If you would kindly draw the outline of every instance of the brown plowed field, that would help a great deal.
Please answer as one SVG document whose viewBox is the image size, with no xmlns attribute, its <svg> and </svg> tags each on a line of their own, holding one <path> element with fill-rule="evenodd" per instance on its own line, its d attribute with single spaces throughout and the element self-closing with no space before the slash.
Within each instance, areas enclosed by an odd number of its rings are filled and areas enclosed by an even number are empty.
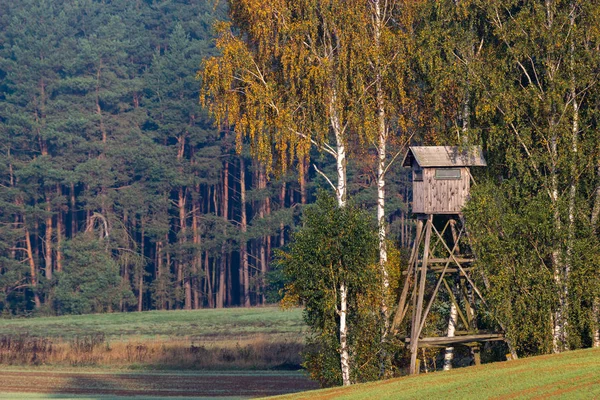
<svg viewBox="0 0 600 400">
<path fill-rule="evenodd" d="M 256 372 L 245 373 L 227 372 L 210 372 L 198 374 L 152 373 L 122 373 L 118 374 L 102 373 L 41 372 L 0 371 L 0 393 L 37 393 L 82 395 L 147 396 L 212 397 L 228 396 L 243 397 L 258 397 L 289 393 L 317 388 L 316 384 L 300 373 Z"/>
</svg>

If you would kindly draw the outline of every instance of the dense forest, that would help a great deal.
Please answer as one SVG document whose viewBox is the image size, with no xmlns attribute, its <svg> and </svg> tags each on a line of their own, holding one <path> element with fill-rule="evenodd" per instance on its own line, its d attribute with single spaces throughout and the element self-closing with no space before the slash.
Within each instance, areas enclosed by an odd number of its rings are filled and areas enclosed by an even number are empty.
<svg viewBox="0 0 600 400">
<path fill-rule="evenodd" d="M 464 212 L 470 245 L 477 259 L 474 280 L 484 289 L 487 311 L 480 316 L 482 326 L 500 326 L 518 354 L 533 354 L 600 345 L 600 155 L 598 78 L 600 74 L 600 4 L 595 1 L 454 1 L 232 0 L 227 2 L 92 0 L 0 1 L 0 307 L 4 314 L 53 314 L 258 305 L 278 299 L 287 283 L 278 266 L 299 227 L 304 210 L 319 197 L 318 191 L 334 193 L 337 207 L 351 210 L 335 218 L 335 207 L 313 212 L 306 225 L 328 240 L 338 221 L 350 221 L 362 245 L 377 246 L 358 253 L 330 246 L 342 260 L 350 253 L 356 262 L 333 273 L 329 287 L 319 287 L 326 279 L 306 280 L 307 291 L 327 293 L 329 311 L 314 318 L 328 328 L 331 352 L 342 359 L 326 382 L 347 382 L 376 377 L 379 367 L 371 354 L 389 355 L 390 329 L 407 252 L 413 241 L 410 176 L 399 164 L 408 144 L 482 146 L 489 166 L 474 172 L 471 198 Z M 449 309 L 439 302 L 431 313 L 438 322 L 435 334 L 446 334 Z M 295 259 L 326 253 L 311 237 Z M 362 377 L 351 366 L 363 355 L 371 362 L 372 371 Z M 374 241 L 359 224 L 369 216 Z M 297 274 L 304 269 L 288 260 Z M 339 226 L 340 238 L 351 228 Z M 373 339 L 365 346 L 364 331 Z"/>
<path fill-rule="evenodd" d="M 199 105 L 200 81 L 195 78 L 204 57 L 216 54 L 213 25 L 218 19 L 227 19 L 226 4 L 200 1 L 1 1 L 0 11 L 0 308 L 5 315 L 37 312 L 54 314 L 161 309 L 188 309 L 260 304 L 278 300 L 280 285 L 276 274 L 268 281 L 274 249 L 285 244 L 303 205 L 314 200 L 316 185 L 324 180 L 306 163 L 283 173 L 270 171 L 247 151 L 236 152 L 235 134 L 228 124 L 217 125 Z M 407 174 L 400 169 L 393 174 L 397 188 L 390 200 L 390 222 L 395 235 L 407 246 L 410 225 L 406 216 Z M 351 192 L 368 208 L 375 204 L 372 166 L 367 162 L 353 165 Z M 329 173 L 333 164 L 327 159 L 315 159 L 319 169 Z"/>
<path fill-rule="evenodd" d="M 351 363 L 371 354 L 387 355 L 391 313 L 398 295 L 392 275 L 397 267 L 388 257 L 391 236 L 387 236 L 388 194 L 398 192 L 388 186 L 388 171 L 399 169 L 389 145 L 410 143 L 466 146 L 483 145 L 488 166 L 475 172 L 469 201 L 463 213 L 478 271 L 471 275 L 484 290 L 486 311 L 478 316 L 479 327 L 502 328 L 512 354 L 529 354 L 600 345 L 600 249 L 597 230 L 600 211 L 600 157 L 598 77 L 600 73 L 600 4 L 596 1 L 391 1 L 373 0 L 352 2 L 307 0 L 266 2 L 259 0 L 229 1 L 231 22 L 217 25 L 219 55 L 204 61 L 202 99 L 216 120 L 232 122 L 238 141 L 249 141 L 253 156 L 277 170 L 305 158 L 309 148 L 336 160 L 336 175 L 330 181 L 341 209 L 353 195 L 346 192 L 352 166 L 366 161 L 362 154 L 374 152 L 374 177 L 377 186 L 378 270 L 379 289 L 368 296 L 371 302 L 376 296 L 381 315 L 370 323 L 382 325 L 378 333 L 360 330 L 362 317 L 372 318 L 373 304 L 366 306 L 362 297 L 369 289 L 363 275 L 371 261 L 333 250 L 322 255 L 327 259 L 341 253 L 334 263 L 318 264 L 331 283 L 320 289 L 323 297 L 333 292 L 320 317 L 313 320 L 317 335 L 325 335 L 322 349 L 334 343 L 331 331 L 335 325 L 338 333 L 331 354 L 339 354 L 340 361 L 333 381 L 348 384 L 363 372 Z M 304 302 L 313 300 L 317 283 L 303 279 L 292 259 L 286 261 L 300 281 L 292 281 Z M 444 336 L 451 323 L 448 308 L 442 302 L 430 320 L 440 321 L 435 333 Z M 344 236 L 352 228 L 344 226 L 338 233 L 340 240 L 352 242 Z M 359 350 L 367 339 L 375 347 Z M 346 264 L 347 268 L 331 272 L 335 266 Z M 366 239 L 351 246 L 364 246 Z M 383 359 L 379 371 L 385 370 Z"/>
</svg>

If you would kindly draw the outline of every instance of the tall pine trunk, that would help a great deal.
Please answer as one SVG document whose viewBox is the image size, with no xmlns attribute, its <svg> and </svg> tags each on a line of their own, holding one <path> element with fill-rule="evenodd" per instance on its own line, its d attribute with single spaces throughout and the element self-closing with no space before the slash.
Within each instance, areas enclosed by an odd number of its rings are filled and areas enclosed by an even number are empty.
<svg viewBox="0 0 600 400">
<path fill-rule="evenodd" d="M 73 238 L 77 232 L 77 221 L 76 202 L 75 187 L 74 183 L 70 183 L 70 189 L 69 193 L 70 197 L 70 206 L 71 228 L 71 238 Z"/>
<path fill-rule="evenodd" d="M 224 238 L 221 248 L 221 254 L 217 300 L 217 308 L 223 308 L 226 300 L 226 287 L 227 283 L 226 279 L 227 259 L 226 251 L 227 251 L 226 242 Z M 221 212 L 226 226 L 228 222 L 228 209 L 229 187 L 229 162 L 227 159 L 224 164 L 224 168 L 222 176 L 222 200 L 221 204 L 222 208 Z M 225 227 L 223 231 L 224 236 L 228 235 Z"/>
<path fill-rule="evenodd" d="M 181 256 L 184 252 L 185 245 L 187 240 L 186 201 L 186 196 L 184 188 L 179 188 L 178 195 L 178 203 L 177 201 L 179 216 L 179 223 L 180 229 L 178 234 L 179 236 L 179 243 L 180 247 L 179 251 L 180 255 L 177 260 L 177 287 L 183 287 L 184 291 L 184 309 L 191 309 L 191 302 L 188 300 L 192 298 L 190 294 L 191 288 L 189 285 L 188 275 L 184 270 L 184 262 Z"/>
<path fill-rule="evenodd" d="M 193 207 L 192 216 L 193 241 L 194 245 L 194 253 L 192 263 L 192 287 L 193 309 L 201 308 L 199 289 L 199 274 L 202 269 L 202 254 L 200 249 L 201 243 L 201 238 L 199 230 L 199 225 L 200 221 L 199 210 L 200 207 L 199 200 L 196 200 Z M 200 193 L 200 185 L 196 185 L 196 193 L 199 199 Z"/>
<path fill-rule="evenodd" d="M 45 246 L 45 271 L 47 280 L 52 280 L 53 274 L 53 259 L 52 255 L 53 251 L 52 241 L 53 231 L 53 220 L 51 204 L 51 199 L 50 194 L 48 189 L 46 189 L 45 199 L 46 201 L 46 207 L 45 230 L 45 237 L 44 242 Z"/>
<path fill-rule="evenodd" d="M 261 274 L 260 281 L 261 303 L 263 306 L 266 302 L 266 286 L 267 264 L 267 253 L 266 255 L 267 239 L 265 235 L 259 239 L 259 248 L 260 266 Z M 266 178 L 264 165 L 260 164 L 258 174 L 258 188 L 261 193 L 261 197 L 263 195 L 266 188 Z M 264 219 L 266 215 L 267 199 L 265 198 L 260 200 L 259 211 L 259 219 Z"/>
<path fill-rule="evenodd" d="M 158 284 L 158 291 L 159 293 L 156 300 L 156 306 L 158 310 L 165 310 L 165 301 L 164 294 L 166 289 L 164 284 L 163 277 L 163 266 L 162 245 L 162 241 L 157 241 L 155 245 L 155 278 Z"/>
<path fill-rule="evenodd" d="M 279 206 L 282 211 L 285 207 L 286 182 L 284 180 L 280 189 L 279 200 Z M 279 247 L 282 248 L 285 244 L 285 226 L 283 220 L 280 222 L 279 241 Z"/>
<path fill-rule="evenodd" d="M 306 158 L 305 159 L 304 157 L 300 163 L 300 188 L 301 204 L 307 204 L 307 185 L 308 163 Z M 284 187 L 282 190 L 285 190 L 285 184 Z M 290 206 L 292 205 L 290 202 Z"/>
<path fill-rule="evenodd" d="M 168 248 L 164 251 L 165 253 L 165 265 L 164 270 L 167 274 L 171 272 L 171 253 Z M 168 310 L 174 307 L 172 307 L 173 302 L 173 298 L 170 296 L 165 296 L 165 305 L 167 310 Z M 164 243 L 168 245 L 169 241 L 169 233 L 165 234 L 165 239 Z M 163 280 L 164 284 L 163 288 L 166 290 L 167 288 L 167 284 L 165 280 Z"/>
<path fill-rule="evenodd" d="M 212 281 L 212 277 L 210 265 L 210 261 L 208 251 L 204 251 L 205 259 L 205 271 L 206 275 L 205 277 L 208 306 L 210 309 L 215 307 Z"/>
<path fill-rule="evenodd" d="M 39 295 L 37 291 L 37 286 L 38 282 L 37 275 L 37 268 L 35 262 L 30 234 L 28 229 L 26 220 L 24 215 L 23 217 L 23 224 L 25 228 L 24 232 L 25 236 L 27 257 L 29 261 L 30 269 L 31 288 L 34 296 L 34 304 L 36 309 L 39 309 L 41 307 L 41 303 Z"/>
<path fill-rule="evenodd" d="M 137 308 L 138 312 L 143 311 L 143 298 L 144 278 L 144 274 L 145 270 L 144 266 L 144 262 L 142 261 L 139 267 L 138 282 L 138 303 Z M 140 218 L 141 229 L 140 236 L 141 250 L 142 260 L 145 260 L 145 243 L 144 239 L 145 235 L 145 230 L 144 217 Z"/>
<path fill-rule="evenodd" d="M 247 247 L 247 241 L 245 235 L 247 229 L 246 193 L 245 162 L 243 156 L 240 156 L 240 196 L 241 218 L 240 227 L 242 234 L 242 238 L 240 248 L 240 254 L 242 267 L 243 287 L 243 298 L 242 302 L 245 307 L 250 307 L 249 274 L 249 265 Z"/>
<path fill-rule="evenodd" d="M 63 211 L 59 210 L 57 214 L 56 231 L 56 272 L 62 272 L 63 253 L 62 252 L 62 241 L 65 234 L 64 229 L 64 215 Z M 57 183 L 57 194 L 62 196 L 61 186 Z"/>
</svg>

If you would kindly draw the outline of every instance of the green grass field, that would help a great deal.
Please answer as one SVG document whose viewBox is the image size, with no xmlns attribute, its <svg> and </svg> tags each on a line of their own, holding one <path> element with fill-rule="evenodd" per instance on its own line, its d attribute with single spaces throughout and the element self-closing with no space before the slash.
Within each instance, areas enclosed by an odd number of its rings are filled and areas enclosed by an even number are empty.
<svg viewBox="0 0 600 400">
<path fill-rule="evenodd" d="M 587 349 L 555 355 L 540 356 L 508 362 L 493 363 L 480 366 L 457 369 L 447 372 L 439 372 L 352 386 L 347 388 L 335 388 L 278 397 L 278 399 L 312 400 L 325 399 L 350 399 L 354 400 L 371 399 L 528 399 L 532 398 L 588 399 L 600 398 L 600 349 Z"/>
<path fill-rule="evenodd" d="M 77 336 L 101 333 L 111 340 L 126 339 L 131 337 L 144 338 L 168 337 L 173 338 L 188 338 L 206 341 L 215 340 L 235 340 L 264 334 L 273 339 L 290 339 L 290 337 L 301 337 L 306 327 L 303 322 L 301 309 L 282 310 L 277 307 L 257 307 L 253 308 L 208 309 L 189 311 L 150 311 L 146 312 L 101 314 L 70 316 L 5 319 L 0 320 L 0 336 L 13 336 L 25 334 L 31 336 L 69 340 Z"/>
</svg>

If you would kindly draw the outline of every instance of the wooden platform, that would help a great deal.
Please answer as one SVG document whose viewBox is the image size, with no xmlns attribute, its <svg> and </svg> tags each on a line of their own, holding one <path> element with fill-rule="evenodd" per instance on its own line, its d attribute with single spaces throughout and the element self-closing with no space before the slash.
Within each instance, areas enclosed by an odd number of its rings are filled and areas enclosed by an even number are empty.
<svg viewBox="0 0 600 400">
<path fill-rule="evenodd" d="M 466 345 L 472 343 L 477 343 L 493 341 L 503 341 L 505 338 L 504 334 L 498 333 L 486 333 L 482 334 L 463 335 L 452 337 L 426 337 L 418 339 L 418 347 L 445 347 L 459 344 Z M 406 343 L 410 343 L 410 336 L 403 339 Z"/>
<path fill-rule="evenodd" d="M 461 275 L 459 276 L 465 276 L 463 272 L 463 269 L 465 272 L 469 272 L 473 269 L 470 267 L 463 267 L 462 270 L 456 267 L 449 267 L 445 269 L 447 274 L 453 273 L 457 273 Z M 438 265 L 436 266 L 428 266 L 428 272 L 440 273 L 444 270 L 443 266 Z M 403 271 L 401 275 L 407 275 L 407 271 Z"/>
<path fill-rule="evenodd" d="M 428 264 L 440 264 L 453 263 L 455 259 L 457 261 L 462 265 L 467 264 L 469 264 L 475 261 L 473 258 L 456 257 L 454 258 L 428 258 Z M 419 260 L 419 264 L 420 264 L 422 260 Z"/>
</svg>

